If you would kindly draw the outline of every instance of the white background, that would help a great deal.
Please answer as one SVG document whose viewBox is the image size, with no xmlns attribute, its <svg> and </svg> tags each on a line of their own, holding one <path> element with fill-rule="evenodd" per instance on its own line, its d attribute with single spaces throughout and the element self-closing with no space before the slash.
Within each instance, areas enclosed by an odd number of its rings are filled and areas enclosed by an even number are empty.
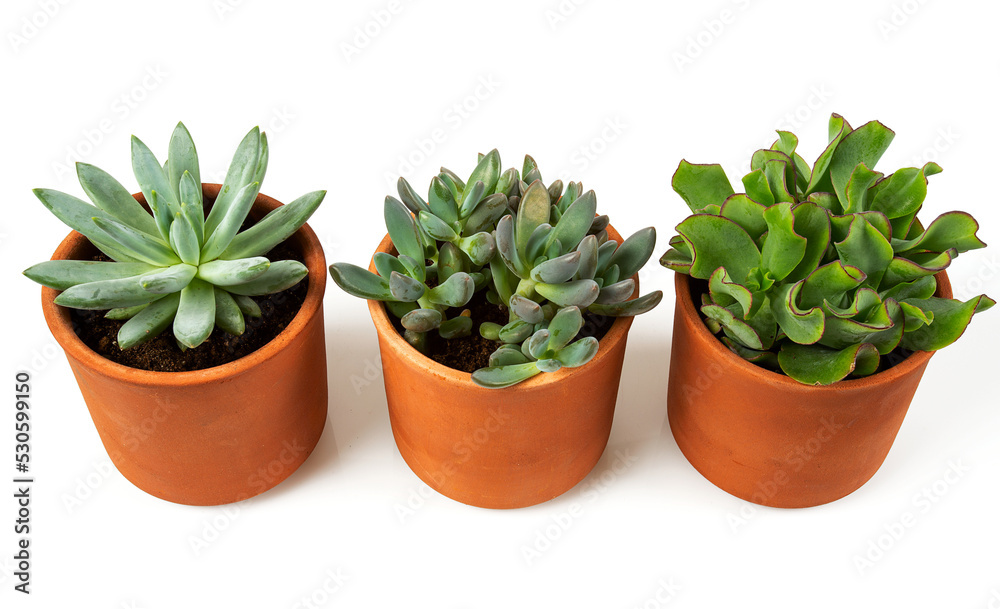
<svg viewBox="0 0 1000 609">
<path fill-rule="evenodd" d="M 672 275 L 652 261 L 642 273 L 643 290 L 667 290 L 663 305 L 634 324 L 610 443 L 603 460 L 581 485 L 548 504 L 509 512 L 470 508 L 429 492 L 402 462 L 390 435 L 376 342 L 365 304 L 330 288 L 325 302 L 331 397 L 329 424 L 313 457 L 283 485 L 251 502 L 221 509 L 177 506 L 143 494 L 111 467 L 66 363 L 43 322 L 35 287 L 19 271 L 48 257 L 68 231 L 31 196 L 32 187 L 52 187 L 83 196 L 67 163 L 83 159 L 106 169 L 132 189 L 128 137 L 134 132 L 163 156 L 173 124 L 182 119 L 195 136 L 205 178 L 221 177 L 242 134 L 258 123 L 270 137 L 271 161 L 263 192 L 286 202 L 319 187 L 331 192 L 310 224 L 322 238 L 328 260 L 365 264 L 382 235 L 382 199 L 401 172 L 423 189 L 442 163 L 467 176 L 478 153 L 498 146 L 507 167 L 531 152 L 547 179 L 567 175 L 598 191 L 599 207 L 624 234 L 652 224 L 660 231 L 657 258 L 687 209 L 668 185 L 679 159 L 722 163 L 737 186 L 753 150 L 771 144 L 776 127 L 795 130 L 808 161 L 822 151 L 830 112 L 843 113 L 855 126 L 877 118 L 898 133 L 879 168 L 886 172 L 936 159 L 946 171 L 932 180 L 923 218 L 956 208 L 973 212 L 991 249 L 968 253 L 949 270 L 959 296 L 1000 295 L 1000 215 L 993 183 L 997 175 L 998 5 L 993 2 L 725 0 L 690 2 L 379 0 L 334 3 L 215 0 L 152 3 L 9 0 L 3 3 L 0 257 L 3 267 L 3 370 L 11 404 L 15 369 L 34 371 L 34 580 L 30 600 L 12 591 L 13 503 L 9 481 L 0 485 L 0 607 L 293 607 L 310 597 L 314 606 L 487 607 L 1000 607 L 1000 461 L 995 348 L 1000 311 L 977 317 L 963 340 L 934 357 L 885 466 L 859 492 L 828 506 L 792 511 L 758 508 L 724 493 L 702 478 L 679 453 L 664 416 L 673 302 Z M 909 512 L 916 521 L 866 569 L 855 563 Z M 13 454 L 11 421 L 0 422 L 0 458 Z M 968 469 L 955 482 L 940 482 L 952 463 Z M 935 485 L 944 494 L 925 504 L 914 497 Z M 544 548 L 538 560 L 525 560 L 528 547 Z M 210 540 L 198 554 L 191 539 Z"/>
</svg>

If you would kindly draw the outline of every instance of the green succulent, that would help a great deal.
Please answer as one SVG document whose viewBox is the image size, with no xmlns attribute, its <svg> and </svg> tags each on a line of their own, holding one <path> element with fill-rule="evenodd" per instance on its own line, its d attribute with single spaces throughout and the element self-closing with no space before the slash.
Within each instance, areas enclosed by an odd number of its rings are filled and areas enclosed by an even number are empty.
<svg viewBox="0 0 1000 609">
<path fill-rule="evenodd" d="M 659 291 L 629 301 L 636 287 L 632 276 L 648 261 L 655 244 L 655 229 L 643 229 L 620 245 L 607 237 L 608 216 L 596 216 L 596 195 L 575 181 L 565 187 L 559 179 L 546 188 L 533 158 L 526 157 L 520 174 L 514 167 L 502 172 L 499 152 L 480 155 L 476 168 L 466 182 L 445 168 L 432 179 L 426 201 L 402 177 L 398 184 L 400 199 L 386 197 L 384 212 L 388 232 L 398 255 L 378 252 L 373 259 L 378 274 L 354 265 L 340 262 L 329 267 L 336 284 L 356 297 L 383 301 L 390 312 L 401 320 L 406 340 L 422 352 L 426 347 L 427 333 L 436 331 L 446 340 L 469 335 L 475 325 L 466 306 L 477 291 L 485 290 L 488 301 L 507 309 L 510 321 L 503 325 L 485 322 L 479 326 L 480 335 L 499 344 L 488 365 L 471 375 L 478 385 L 497 388 L 513 385 L 538 374 L 586 364 L 598 351 L 598 341 L 591 336 L 575 340 L 584 324 L 584 311 L 603 316 L 630 316 L 655 308 L 663 296 Z"/>
<path fill-rule="evenodd" d="M 873 169 L 895 134 L 876 120 L 854 129 L 836 113 L 830 119 L 829 144 L 811 167 L 796 152 L 798 141 L 794 134 L 782 130 L 771 148 L 753 153 L 750 173 L 741 179 L 745 192 L 736 194 L 720 165 L 694 165 L 682 160 L 671 183 L 694 213 L 677 226 L 677 233 L 660 262 L 663 266 L 707 282 L 700 306 L 707 325 L 735 353 L 758 365 L 780 371 L 803 384 L 827 385 L 851 376 L 867 376 L 880 369 L 881 359 L 897 349 L 933 351 L 957 341 L 974 315 L 996 303 L 984 294 L 964 302 L 934 296 L 938 285 L 934 275 L 948 267 L 960 253 L 986 246 L 976 235 L 978 223 L 964 211 L 943 213 L 926 228 L 917 217 L 927 193 L 927 177 L 942 171 L 934 162 L 919 168 L 902 168 L 887 176 Z"/>
<path fill-rule="evenodd" d="M 170 138 L 168 160 L 162 166 L 144 143 L 132 136 L 132 167 L 151 214 L 115 178 L 95 166 L 77 162 L 78 179 L 93 205 L 68 194 L 48 189 L 34 189 L 34 193 L 55 216 L 85 237 L 114 262 L 63 260 L 43 262 L 24 271 L 25 275 L 40 284 L 62 291 L 55 299 L 56 304 L 77 309 L 108 310 L 107 318 L 125 320 L 117 336 L 122 350 L 141 344 L 171 327 L 181 349 L 197 347 L 207 339 L 215 327 L 237 336 L 245 331 L 245 316 L 260 317 L 260 308 L 251 297 L 283 291 L 305 278 L 308 269 L 297 260 L 271 261 L 264 255 L 299 229 L 319 206 L 326 191 L 315 191 L 273 211 L 245 231 L 239 232 L 258 194 L 268 163 L 267 136 L 255 127 L 243 139 L 235 153 L 224 182 L 209 214 L 205 213 L 197 152 L 188 130 L 179 122 Z"/>
</svg>

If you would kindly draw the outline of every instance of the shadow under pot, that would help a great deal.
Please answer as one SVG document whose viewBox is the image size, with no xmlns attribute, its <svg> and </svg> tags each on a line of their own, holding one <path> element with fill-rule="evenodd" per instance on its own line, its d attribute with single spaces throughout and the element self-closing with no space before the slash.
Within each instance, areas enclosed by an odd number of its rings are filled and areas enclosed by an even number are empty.
<svg viewBox="0 0 1000 609">
<path fill-rule="evenodd" d="M 292 474 L 312 454 L 326 423 L 328 395 L 322 299 L 326 283 L 326 265 L 322 248 L 314 232 L 305 224 L 285 242 L 301 253 L 308 272 L 308 287 L 304 301 L 290 323 L 274 339 L 248 355 L 225 364 L 188 372 L 156 372 L 129 367 L 104 358 L 86 345 L 74 331 L 70 309 L 55 305 L 56 289 L 42 288 L 42 308 L 48 326 L 65 353 L 103 444 L 116 468 L 138 488 L 161 499 L 187 505 L 217 505 L 241 501 L 271 489 Z M 74 231 L 57 248 L 53 260 L 87 259 L 95 250 L 86 238 Z M 259 194 L 249 216 L 256 221 L 282 203 Z M 214 200 L 220 189 L 219 184 L 203 184 L 204 198 Z M 133 196 L 145 205 L 141 193 Z"/>
<path fill-rule="evenodd" d="M 783 375 L 755 365 L 732 353 L 705 325 L 695 305 L 694 283 L 684 274 L 675 275 L 676 297 L 668 392 L 668 417 L 672 434 L 685 457 L 709 481 L 734 496 L 760 505 L 784 508 L 812 507 L 840 499 L 861 487 L 876 473 L 890 450 L 932 353 L 918 350 L 888 369 L 866 377 L 845 380 L 826 386 L 805 385 Z M 952 298 L 952 290 L 946 273 L 937 273 L 938 297 Z"/>
<path fill-rule="evenodd" d="M 574 487 L 594 468 L 606 448 L 614 415 L 628 333 L 633 317 L 616 317 L 601 341 L 597 355 L 584 366 L 540 374 L 516 385 L 501 389 L 487 389 L 474 383 L 470 374 L 445 366 L 420 353 L 402 338 L 381 302 L 370 299 L 369 308 L 378 336 L 391 429 L 399 452 L 412 471 L 431 488 L 452 499 L 476 507 L 503 509 L 526 507 L 553 499 Z M 387 234 L 376 252 L 395 253 L 392 243 Z M 621 236 L 609 226 L 609 237 L 621 243 Z M 374 261 L 369 269 L 375 273 Z"/>
</svg>

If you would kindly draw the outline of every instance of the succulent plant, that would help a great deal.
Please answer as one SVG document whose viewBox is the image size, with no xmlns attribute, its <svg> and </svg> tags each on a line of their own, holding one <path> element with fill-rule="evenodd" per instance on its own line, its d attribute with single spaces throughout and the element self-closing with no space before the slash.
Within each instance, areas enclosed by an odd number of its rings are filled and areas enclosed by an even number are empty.
<svg viewBox="0 0 1000 609">
<path fill-rule="evenodd" d="M 469 335 L 475 325 L 466 306 L 477 291 L 485 290 L 488 301 L 507 310 L 510 321 L 503 325 L 484 321 L 479 327 L 480 335 L 499 344 L 487 367 L 474 371 L 472 378 L 479 385 L 498 388 L 513 385 L 538 374 L 586 364 L 598 351 L 598 340 L 593 337 L 576 338 L 584 324 L 584 312 L 606 316 L 630 316 L 655 308 L 663 296 L 659 291 L 630 300 L 636 286 L 632 276 L 646 263 L 655 246 L 655 229 L 643 229 L 619 245 L 607 234 L 608 216 L 596 216 L 596 195 L 575 181 L 565 186 L 558 180 L 545 187 L 535 161 L 527 155 L 520 173 L 514 167 L 502 172 L 499 152 L 495 150 L 481 157 L 467 182 L 445 168 L 431 180 L 426 201 L 401 177 L 397 185 L 400 198 L 386 197 L 384 211 L 387 229 L 397 254 L 377 253 L 373 259 L 377 274 L 352 264 L 336 263 L 329 269 L 338 286 L 354 296 L 382 301 L 390 312 L 401 320 L 406 340 L 420 351 L 426 350 L 427 333 L 436 331 L 446 340 Z"/>
<path fill-rule="evenodd" d="M 828 145 L 811 168 L 796 151 L 798 138 L 782 130 L 771 148 L 753 153 L 750 172 L 742 180 L 745 192 L 736 194 L 720 165 L 694 165 L 682 160 L 671 183 L 694 213 L 679 224 L 661 265 L 707 282 L 700 309 L 707 325 L 733 352 L 758 365 L 777 370 L 804 384 L 828 385 L 850 376 L 867 376 L 880 369 L 881 359 L 896 349 L 933 351 L 953 343 L 964 331 L 973 316 L 996 303 L 984 294 L 964 302 L 934 296 L 938 285 L 934 275 L 946 268 L 959 253 L 986 246 L 976 235 L 978 223 L 965 212 L 946 212 L 925 227 L 917 217 L 927 193 L 927 177 L 942 171 L 935 163 L 900 169 L 887 176 L 873 169 L 895 134 L 876 120 L 854 130 L 840 115 L 831 116 Z"/>
<path fill-rule="evenodd" d="M 168 160 L 162 166 L 142 140 L 132 136 L 132 170 L 152 213 L 148 212 L 115 178 L 95 166 L 77 162 L 78 179 L 93 205 L 68 194 L 48 189 L 34 189 L 35 196 L 60 220 L 89 239 L 112 262 L 67 260 L 48 261 L 31 267 L 23 273 L 35 282 L 62 291 L 55 299 L 56 304 L 77 309 L 108 310 L 107 318 L 125 320 L 118 334 L 118 346 L 124 350 L 156 337 L 170 325 L 181 349 L 197 347 L 207 339 L 215 327 L 237 336 L 245 331 L 245 316 L 260 317 L 260 308 L 251 297 L 278 292 L 296 284 L 307 275 L 307 267 L 295 260 L 271 261 L 264 255 L 303 225 L 325 197 L 325 191 L 312 192 L 273 211 L 245 231 L 239 232 L 258 194 L 268 163 L 267 136 L 255 127 L 240 142 L 212 210 L 206 216 L 196 147 L 187 129 L 179 122 L 170 138 Z"/>
</svg>

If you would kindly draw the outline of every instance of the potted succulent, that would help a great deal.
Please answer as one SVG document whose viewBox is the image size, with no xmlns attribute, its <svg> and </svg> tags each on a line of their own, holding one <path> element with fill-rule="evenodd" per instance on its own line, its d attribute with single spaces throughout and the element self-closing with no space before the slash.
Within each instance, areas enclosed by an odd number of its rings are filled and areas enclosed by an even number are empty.
<svg viewBox="0 0 1000 609">
<path fill-rule="evenodd" d="M 350 294 L 366 299 L 378 333 L 391 426 L 398 448 L 411 469 L 432 488 L 458 501 L 481 507 L 512 508 L 537 504 L 564 493 L 587 475 L 606 448 L 615 407 L 627 335 L 633 316 L 654 308 L 663 295 L 658 291 L 638 298 L 637 273 L 654 250 L 655 230 L 647 227 L 623 242 L 605 216 L 596 214 L 596 195 L 577 182 L 544 184 L 533 158 L 527 156 L 520 173 L 514 167 L 502 172 L 497 150 L 483 156 L 466 182 L 445 168 L 431 182 L 426 201 L 402 177 L 397 184 L 401 200 L 387 196 L 383 210 L 388 231 L 367 269 L 341 262 L 329 268 L 336 283 Z"/>
<path fill-rule="evenodd" d="M 94 205 L 59 191 L 39 188 L 33 192 L 53 214 L 74 230 L 62 243 L 51 260 L 31 267 L 23 273 L 44 286 L 41 299 L 47 324 L 65 352 L 107 452 L 122 474 L 145 492 L 173 502 L 196 505 L 224 504 L 251 497 L 280 483 L 306 459 L 318 441 L 326 420 L 327 394 L 322 303 L 326 274 L 322 247 L 305 222 L 322 201 L 325 191 L 312 192 L 285 206 L 258 192 L 269 159 L 266 135 L 255 128 L 240 142 L 223 185 L 201 184 L 197 151 L 187 129 L 179 123 L 170 138 L 168 159 L 162 165 L 139 139 L 132 137 L 132 165 L 142 193 L 133 195 L 108 173 L 85 163 L 76 164 L 80 183 Z"/>
<path fill-rule="evenodd" d="M 853 492 L 874 475 L 888 453 L 932 352 L 956 341 L 973 317 L 995 303 L 984 295 L 962 302 L 953 299 L 945 269 L 959 253 L 986 246 L 976 235 L 978 223 L 965 212 L 948 212 L 925 226 L 917 216 L 927 193 L 927 177 L 942 170 L 936 164 L 900 169 L 887 176 L 873 169 L 895 134 L 876 120 L 854 129 L 838 114 L 830 119 L 830 142 L 811 168 L 796 151 L 798 138 L 783 130 L 771 148 L 753 153 L 750 173 L 742 178 L 744 193 L 735 193 L 721 166 L 680 163 L 671 183 L 694 213 L 680 223 L 661 264 L 676 271 L 676 304 L 667 412 L 674 437 L 688 460 L 715 485 L 750 502 L 779 507 L 805 507 L 829 502 Z"/>
</svg>

